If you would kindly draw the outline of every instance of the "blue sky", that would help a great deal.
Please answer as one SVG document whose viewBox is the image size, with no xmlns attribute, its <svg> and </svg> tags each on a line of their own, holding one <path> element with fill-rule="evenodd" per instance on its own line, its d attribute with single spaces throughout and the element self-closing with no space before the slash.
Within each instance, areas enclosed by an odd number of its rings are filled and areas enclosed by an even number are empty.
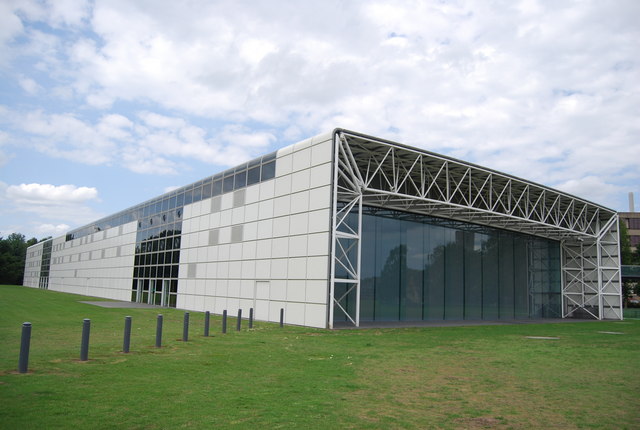
<svg viewBox="0 0 640 430">
<path fill-rule="evenodd" d="M 0 0 L 0 237 L 18 231 L 29 237 L 55 236 L 241 162 L 339 126 L 446 154 L 548 185 L 618 210 L 628 210 L 627 193 L 633 191 L 640 202 L 640 1 L 398 1 L 193 1 L 67 0 L 46 1 Z"/>
</svg>

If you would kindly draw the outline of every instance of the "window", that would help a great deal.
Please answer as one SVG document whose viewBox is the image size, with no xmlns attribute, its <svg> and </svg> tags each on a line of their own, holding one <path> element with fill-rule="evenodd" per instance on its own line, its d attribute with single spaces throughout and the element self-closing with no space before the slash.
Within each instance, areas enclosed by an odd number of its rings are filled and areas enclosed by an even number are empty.
<svg viewBox="0 0 640 430">
<path fill-rule="evenodd" d="M 265 181 L 269 179 L 271 179 L 275 177 L 275 161 L 271 162 L 263 165 L 262 168 L 261 181 Z"/>
</svg>

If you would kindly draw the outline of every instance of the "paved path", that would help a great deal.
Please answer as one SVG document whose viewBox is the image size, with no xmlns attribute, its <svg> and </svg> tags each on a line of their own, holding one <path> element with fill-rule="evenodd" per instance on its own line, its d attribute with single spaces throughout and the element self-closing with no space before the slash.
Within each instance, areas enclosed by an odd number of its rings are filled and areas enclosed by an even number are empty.
<svg viewBox="0 0 640 430">
<path fill-rule="evenodd" d="M 131 302 L 117 301 L 80 301 L 80 303 L 88 304 L 106 308 L 158 308 L 159 306 L 142 303 Z"/>
</svg>

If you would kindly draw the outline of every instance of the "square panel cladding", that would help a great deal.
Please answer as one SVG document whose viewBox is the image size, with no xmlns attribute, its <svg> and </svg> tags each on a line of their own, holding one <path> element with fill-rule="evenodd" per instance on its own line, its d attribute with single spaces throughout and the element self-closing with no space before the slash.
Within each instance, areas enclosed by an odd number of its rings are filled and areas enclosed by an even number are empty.
<svg viewBox="0 0 640 430">
<path fill-rule="evenodd" d="M 240 307 L 246 315 L 249 308 L 254 308 L 256 320 L 279 321 L 281 307 L 285 310 L 285 322 L 292 324 L 326 328 L 330 241 L 332 157 L 332 134 L 328 133 L 290 146 L 277 151 L 275 178 L 185 206 L 182 236 L 179 287 L 177 307 L 219 313 L 226 309 L 230 315 L 235 315 Z"/>
</svg>

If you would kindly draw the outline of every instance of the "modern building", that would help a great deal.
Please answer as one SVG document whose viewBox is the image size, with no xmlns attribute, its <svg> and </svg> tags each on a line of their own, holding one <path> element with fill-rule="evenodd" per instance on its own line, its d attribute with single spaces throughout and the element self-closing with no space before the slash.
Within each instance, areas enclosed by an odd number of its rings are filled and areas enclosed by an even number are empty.
<svg viewBox="0 0 640 430">
<path fill-rule="evenodd" d="M 24 284 L 32 287 L 216 313 L 254 310 L 257 320 L 277 321 L 283 307 L 286 323 L 325 328 L 385 321 L 494 320 L 583 317 L 599 319 L 622 319 L 617 213 L 613 210 L 532 182 L 438 154 L 337 128 L 329 133 L 314 137 L 163 195 L 28 249 Z"/>
</svg>

